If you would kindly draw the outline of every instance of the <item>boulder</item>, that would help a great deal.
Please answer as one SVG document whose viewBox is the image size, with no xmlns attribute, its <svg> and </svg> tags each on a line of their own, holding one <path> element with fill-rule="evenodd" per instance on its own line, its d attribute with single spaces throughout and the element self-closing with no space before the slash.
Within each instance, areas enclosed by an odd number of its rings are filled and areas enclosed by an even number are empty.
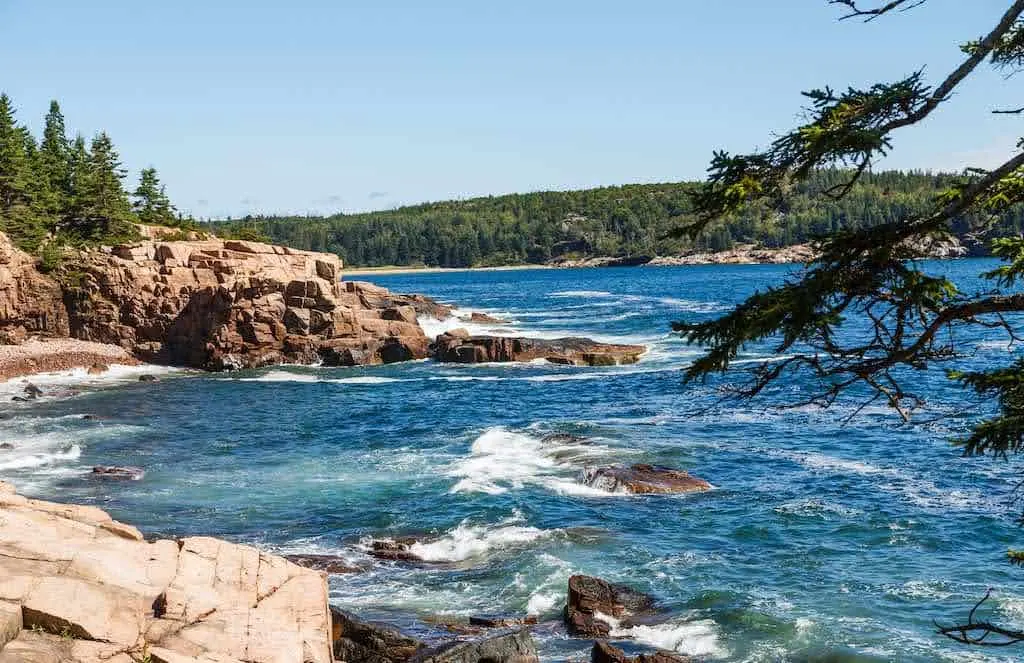
<svg viewBox="0 0 1024 663">
<path fill-rule="evenodd" d="M 333 652 L 338 661 L 353 663 L 407 663 L 418 652 L 426 648 L 425 643 L 405 635 L 395 628 L 387 625 L 364 622 L 352 615 L 331 605 Z"/>
<path fill-rule="evenodd" d="M 450 642 L 433 648 L 421 651 L 411 659 L 409 663 L 539 663 L 536 646 L 528 629 L 521 629 L 471 640 Z"/>
<path fill-rule="evenodd" d="M 525 362 L 542 359 L 559 364 L 601 366 L 635 363 L 646 350 L 644 346 L 599 343 L 589 339 L 572 337 L 549 340 L 519 337 L 477 336 L 464 336 L 445 333 L 437 337 L 432 347 L 435 360 L 442 362 L 465 363 L 500 362 Z"/>
<path fill-rule="evenodd" d="M 403 537 L 398 539 L 386 539 L 374 540 L 369 544 L 368 554 L 379 559 L 395 561 L 422 561 L 421 558 L 411 551 L 411 546 L 418 541 L 412 537 Z"/>
<path fill-rule="evenodd" d="M 586 468 L 583 473 L 582 482 L 591 487 L 611 492 L 626 492 L 636 494 L 669 494 L 708 491 L 712 487 L 706 480 L 692 476 L 685 471 L 665 467 L 646 464 L 637 464 L 630 466 L 617 466 L 594 468 Z"/>
<path fill-rule="evenodd" d="M 607 637 L 611 630 L 611 625 L 600 618 L 600 614 L 620 621 L 632 616 L 653 613 L 655 608 L 654 599 L 650 596 L 624 585 L 610 583 L 598 578 L 582 575 L 573 575 L 568 581 L 568 599 L 564 617 L 570 634 L 577 636 L 603 638 Z"/>
<path fill-rule="evenodd" d="M 470 626 L 476 626 L 486 628 L 508 628 L 523 625 L 532 625 L 538 622 L 537 616 L 524 616 L 492 615 L 478 615 L 469 617 L 468 622 Z"/>
<path fill-rule="evenodd" d="M 693 659 L 673 652 L 658 651 L 651 653 L 645 653 L 633 658 L 629 657 L 624 651 L 603 640 L 595 642 L 591 652 L 591 663 L 690 663 Z"/>
</svg>

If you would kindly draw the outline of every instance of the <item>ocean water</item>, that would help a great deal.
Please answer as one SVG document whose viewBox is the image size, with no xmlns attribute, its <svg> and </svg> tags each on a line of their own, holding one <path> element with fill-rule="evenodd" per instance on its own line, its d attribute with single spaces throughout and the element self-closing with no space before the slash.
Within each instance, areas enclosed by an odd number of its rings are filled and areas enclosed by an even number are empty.
<svg viewBox="0 0 1024 663">
<path fill-rule="evenodd" d="M 582 368 L 541 364 L 457 366 L 423 362 L 364 368 L 277 367 L 228 375 L 165 370 L 159 383 L 139 383 L 136 375 L 154 369 L 123 369 L 104 376 L 44 376 L 33 380 L 50 391 L 72 386 L 80 393 L 23 404 L 9 402 L 21 381 L 0 384 L 0 440 L 16 447 L 0 453 L 0 476 L 36 497 L 96 504 L 152 536 L 215 535 L 280 552 L 341 555 L 366 572 L 331 577 L 331 597 L 338 606 L 433 637 L 437 620 L 485 613 L 538 614 L 543 622 L 534 630 L 545 661 L 588 660 L 589 641 L 570 639 L 558 623 L 569 575 L 583 572 L 634 586 L 657 596 L 667 621 L 613 631 L 627 650 L 648 645 L 677 650 L 707 661 L 1009 661 L 1024 658 L 1024 649 L 969 649 L 935 635 L 933 621 L 959 621 L 988 587 L 996 588 L 986 615 L 1009 625 L 1024 626 L 1024 572 L 1004 563 L 1005 549 L 1024 540 L 1007 499 L 1020 471 L 1019 460 L 963 459 L 949 441 L 988 405 L 965 406 L 966 396 L 934 371 L 908 376 L 929 398 L 928 408 L 910 425 L 874 405 L 846 422 L 858 403 L 846 400 L 829 409 L 773 407 L 809 393 L 801 380 L 787 380 L 755 403 L 721 401 L 721 384 L 740 379 L 744 364 L 772 357 L 770 345 L 748 349 L 734 372 L 705 384 L 683 385 L 680 370 L 699 352 L 668 331 L 671 320 L 714 317 L 754 290 L 785 278 L 791 268 L 772 265 L 483 272 L 382 276 L 372 280 L 397 291 L 419 292 L 514 321 L 488 331 L 547 337 L 574 335 L 649 345 L 643 360 L 634 366 Z M 716 486 L 702 495 L 644 497 L 601 493 L 578 483 L 584 467 L 647 461 L 686 469 Z M 369 540 L 408 535 L 423 537 L 416 550 L 430 565 L 376 561 L 364 553 Z M 974 334 L 960 339 L 970 365 L 1005 361 L 1015 350 L 991 335 Z M 141 481 L 98 480 L 88 473 L 94 464 L 142 466 L 147 472 Z M 985 263 L 961 260 L 937 265 L 968 290 Z M 544 442 L 554 431 L 586 436 L 587 444 Z M 429 334 L 464 323 L 423 320 Z"/>
</svg>

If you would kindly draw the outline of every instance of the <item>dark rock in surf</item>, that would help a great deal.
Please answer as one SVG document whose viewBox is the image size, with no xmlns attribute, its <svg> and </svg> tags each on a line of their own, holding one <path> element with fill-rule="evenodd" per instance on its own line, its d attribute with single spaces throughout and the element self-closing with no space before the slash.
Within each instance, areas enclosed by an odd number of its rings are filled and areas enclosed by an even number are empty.
<svg viewBox="0 0 1024 663">
<path fill-rule="evenodd" d="M 102 478 L 124 480 L 140 480 L 144 477 L 145 472 L 142 468 L 131 466 L 96 466 L 92 468 L 92 474 Z"/>
<path fill-rule="evenodd" d="M 144 374 L 139 376 L 138 381 L 141 382 L 158 382 L 160 381 L 158 377 L 154 375 L 150 374 Z"/>
<path fill-rule="evenodd" d="M 372 556 L 381 559 L 395 561 L 408 561 L 419 562 L 424 561 L 411 551 L 411 546 L 418 542 L 416 539 L 411 537 L 404 537 L 397 539 L 384 539 L 372 541 L 367 552 Z"/>
<path fill-rule="evenodd" d="M 43 395 L 43 391 L 37 386 L 31 383 L 27 383 L 23 390 L 26 395 L 28 399 L 34 399 L 39 397 Z"/>
<path fill-rule="evenodd" d="M 325 572 L 329 574 L 347 574 L 364 572 L 366 569 L 351 565 L 343 558 L 331 555 L 311 554 L 293 554 L 291 555 L 284 555 L 285 559 L 299 566 Z"/>
<path fill-rule="evenodd" d="M 538 663 L 537 649 L 528 629 L 521 629 L 478 639 L 452 642 L 421 651 L 411 659 L 409 663 Z"/>
<path fill-rule="evenodd" d="M 662 651 L 641 654 L 635 658 L 631 658 L 622 650 L 602 640 L 595 642 L 591 654 L 591 663 L 689 663 L 693 660 L 683 655 Z"/>
<path fill-rule="evenodd" d="M 507 628 L 524 625 L 532 625 L 538 622 L 537 616 L 531 616 L 519 617 L 503 615 L 479 615 L 477 616 L 470 616 L 468 621 L 470 626 L 477 626 L 485 628 Z"/>
<path fill-rule="evenodd" d="M 15 448 L 13 444 L 6 442 L 2 443 L 0 443 L 0 450 L 14 450 Z"/>
<path fill-rule="evenodd" d="M 568 599 L 564 617 L 570 634 L 577 636 L 603 638 L 608 636 L 611 630 L 610 624 L 598 618 L 596 613 L 622 620 L 631 616 L 653 613 L 655 609 L 654 599 L 648 595 L 621 584 L 612 584 L 598 578 L 581 575 L 574 575 L 568 581 Z"/>
<path fill-rule="evenodd" d="M 405 663 L 426 647 L 425 643 L 404 634 L 391 626 L 362 621 L 353 615 L 331 606 L 333 651 L 335 658 L 340 661 L 368 663 Z"/>
<path fill-rule="evenodd" d="M 434 359 L 440 362 L 459 363 L 512 362 L 527 362 L 539 359 L 558 364 L 588 366 L 610 366 L 635 363 L 646 350 L 644 346 L 599 343 L 590 339 L 573 337 L 556 339 L 539 339 L 519 337 L 479 336 L 468 336 L 448 332 L 438 336 L 431 347 Z"/>
<path fill-rule="evenodd" d="M 636 494 L 671 494 L 706 491 L 712 487 L 706 480 L 690 475 L 685 471 L 659 466 L 644 464 L 639 464 L 628 467 L 618 466 L 584 469 L 582 482 L 591 487 L 611 492 L 626 492 Z"/>
</svg>

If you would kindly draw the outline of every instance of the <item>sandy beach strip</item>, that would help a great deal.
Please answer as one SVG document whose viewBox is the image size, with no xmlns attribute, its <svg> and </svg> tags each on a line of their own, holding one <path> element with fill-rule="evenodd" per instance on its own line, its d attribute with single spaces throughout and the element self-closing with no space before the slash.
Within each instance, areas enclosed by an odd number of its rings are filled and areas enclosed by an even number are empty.
<svg viewBox="0 0 1024 663">
<path fill-rule="evenodd" d="M 38 373 L 45 373 L 90 367 L 94 365 L 107 366 L 111 364 L 136 365 L 141 363 L 120 346 L 63 338 L 61 339 L 34 339 L 18 345 L 0 345 L 0 381 Z"/>
</svg>

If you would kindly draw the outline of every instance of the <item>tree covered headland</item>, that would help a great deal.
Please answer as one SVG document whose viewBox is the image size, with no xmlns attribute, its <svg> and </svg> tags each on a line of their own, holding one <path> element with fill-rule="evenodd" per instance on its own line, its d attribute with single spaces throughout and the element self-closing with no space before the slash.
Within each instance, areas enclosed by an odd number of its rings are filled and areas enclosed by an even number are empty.
<svg viewBox="0 0 1024 663">
<path fill-rule="evenodd" d="M 685 370 L 686 380 L 699 380 L 728 369 L 742 349 L 752 343 L 771 342 L 779 360 L 755 366 L 747 383 L 733 388 L 740 397 L 754 397 L 785 376 L 799 374 L 815 386 L 793 399 L 826 407 L 843 397 L 887 404 L 907 418 L 925 403 L 920 392 L 920 371 L 945 366 L 949 378 L 977 397 L 982 415 L 967 421 L 955 442 L 967 456 L 987 454 L 1003 460 L 1024 451 L 1024 358 L 1014 352 L 990 368 L 965 371 L 966 335 L 984 329 L 1002 334 L 1009 345 L 1022 342 L 1024 236 L 993 231 L 1019 228 L 1014 209 L 1024 201 L 1024 140 L 1008 146 L 1009 158 L 994 168 L 969 168 L 963 178 L 949 180 L 920 207 L 913 206 L 879 224 L 837 229 L 824 241 L 819 258 L 783 284 L 760 291 L 717 320 L 681 320 L 673 326 L 689 340 L 707 351 Z M 979 88 L 964 87 L 986 64 L 1002 74 L 1007 84 L 1014 85 L 1024 68 L 1024 0 L 990 3 L 993 16 L 984 36 L 965 34 L 957 66 L 930 82 L 921 68 L 898 80 L 842 90 L 825 87 L 804 93 L 809 102 L 806 123 L 775 139 L 766 149 L 746 154 L 715 153 L 707 179 L 695 194 L 692 221 L 680 227 L 680 234 L 694 236 L 754 209 L 787 211 L 794 191 L 816 179 L 821 168 L 846 167 L 826 195 L 842 202 L 860 194 L 872 164 L 891 150 L 893 136 L 908 126 L 923 125 L 953 97 Z M 974 236 L 991 238 L 990 249 L 1002 262 L 978 274 L 987 285 L 978 289 L 961 289 L 931 263 L 914 260 L 914 246 L 964 232 L 965 222 Z M 1024 643 L 1024 629 L 991 621 L 985 594 L 961 623 L 938 627 L 938 632 L 965 644 L 995 647 Z M 961 8 L 923 0 L 828 0 L 842 7 L 846 19 L 883 20 L 893 11 L 948 12 L 941 20 L 956 20 Z M 1024 108 L 992 106 L 986 110 L 1006 119 L 1009 132 L 1018 127 Z M 1009 551 L 1009 561 L 1024 566 L 1024 551 Z M 1013 495 L 1020 502 L 1024 484 L 1018 484 Z M 965 563 L 986 563 L 968 554 Z"/>
<path fill-rule="evenodd" d="M 18 123 L 12 102 L 5 93 L 0 98 L 0 228 L 20 249 L 43 256 L 43 266 L 48 265 L 63 246 L 128 241 L 138 236 L 137 223 L 185 227 L 193 223 L 176 212 L 152 167 L 142 171 L 138 187 L 129 194 L 124 185 L 126 174 L 110 137 L 101 131 L 88 142 L 80 134 L 72 139 L 67 136 L 64 119 L 57 101 L 51 101 L 41 138 L 37 139 L 26 126 Z"/>
<path fill-rule="evenodd" d="M 838 231 L 878 226 L 929 210 L 938 195 L 964 178 L 953 175 L 888 171 L 862 174 L 845 197 L 837 200 L 827 194 L 851 175 L 842 168 L 824 168 L 795 183 L 792 194 L 778 210 L 763 203 L 730 213 L 725 220 L 694 237 L 671 235 L 673 230 L 698 218 L 692 197 L 700 188 L 698 183 L 650 184 L 495 196 L 416 205 L 380 212 L 298 217 L 262 216 L 216 222 L 213 231 L 225 235 L 245 233 L 295 247 L 337 253 L 351 266 L 413 265 L 456 267 L 541 263 L 557 257 L 671 255 L 693 250 L 724 250 L 739 242 L 778 247 L 801 243 Z M 1000 211 L 999 232 L 1013 235 L 1024 227 L 1024 207 L 1012 206 Z M 981 220 L 977 213 L 968 209 L 955 222 L 954 232 L 962 237 Z M 968 248 L 980 250 L 983 246 L 968 242 Z"/>
</svg>

